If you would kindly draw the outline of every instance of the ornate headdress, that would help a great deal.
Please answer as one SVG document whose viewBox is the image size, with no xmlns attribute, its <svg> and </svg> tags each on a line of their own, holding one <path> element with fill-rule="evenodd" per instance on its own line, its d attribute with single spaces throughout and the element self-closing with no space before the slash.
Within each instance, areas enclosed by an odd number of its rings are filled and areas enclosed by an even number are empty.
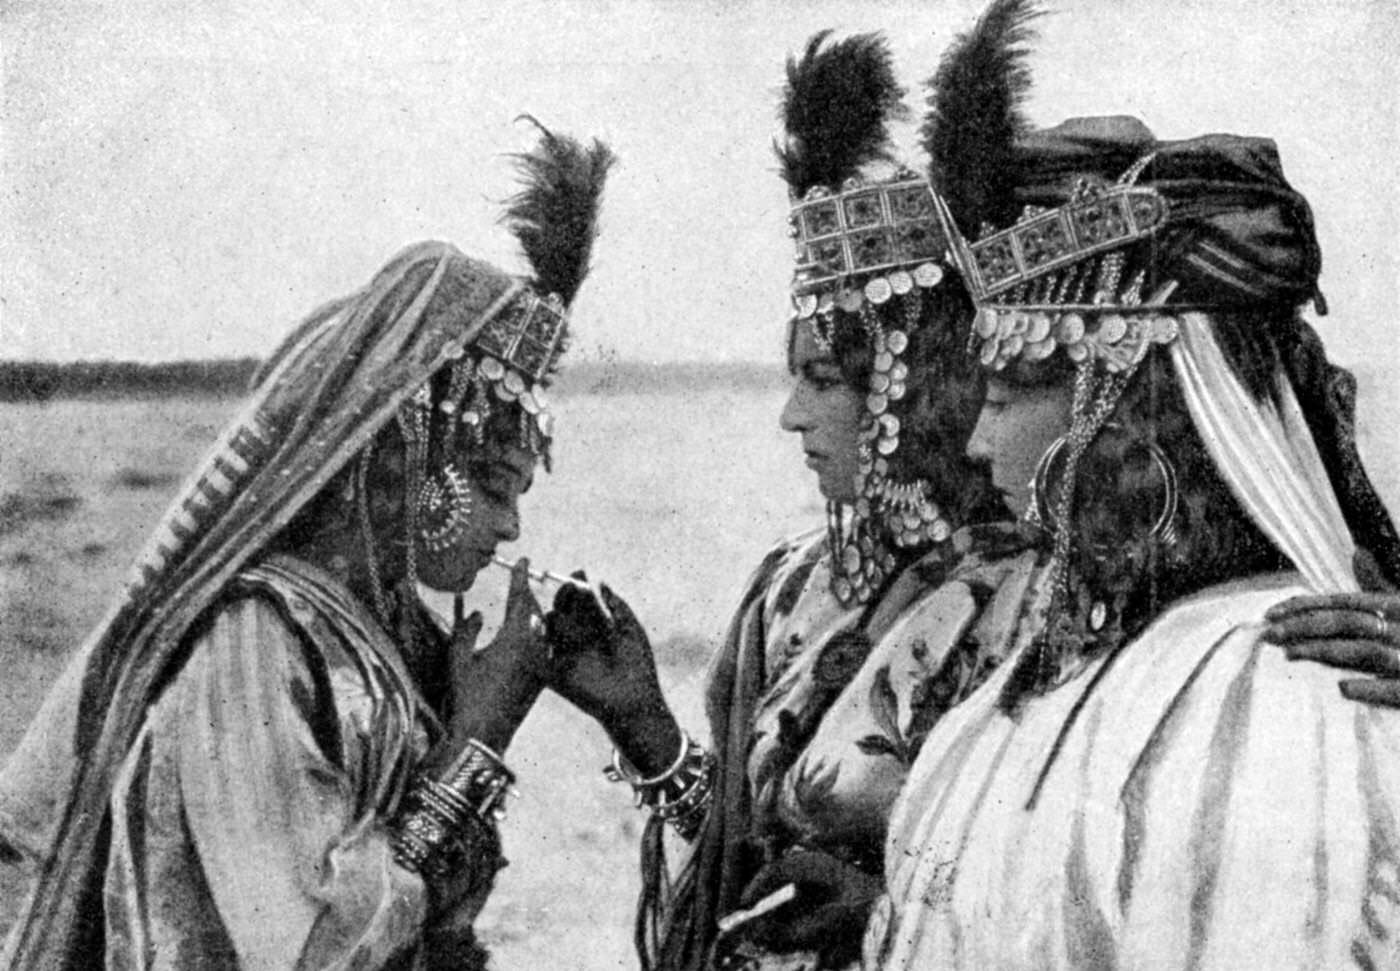
<svg viewBox="0 0 1400 971">
<path fill-rule="evenodd" d="M 1395 571 L 1400 546 L 1356 456 L 1351 420 L 1350 376 L 1327 364 L 1317 340 L 1295 314 L 1306 301 L 1327 312 L 1317 286 L 1320 256 L 1308 203 L 1285 180 L 1273 141 L 1215 134 L 1181 141 L 1158 141 L 1142 122 L 1126 117 L 1078 118 L 1046 130 L 1028 131 L 1012 101 L 965 98 L 959 110 L 939 112 L 928 133 L 931 155 L 942 160 L 937 204 L 954 261 L 976 308 L 971 342 L 983 365 L 993 371 L 1060 367 L 1073 376 L 1072 426 L 1044 457 L 1037 483 L 1058 477 L 1058 492 L 1039 495 L 1029 511 L 1054 535 L 1051 611 L 1041 654 L 1050 657 L 1039 673 L 1013 680 L 1034 686 L 1083 640 L 1100 638 L 1106 611 L 1103 602 L 1088 603 L 1088 616 L 1078 618 L 1067 589 L 1077 464 L 1111 417 L 1130 381 L 1154 347 L 1169 348 L 1179 377 L 1208 358 L 1221 361 L 1216 388 L 1240 414 L 1256 414 L 1249 397 L 1267 401 L 1259 427 L 1301 463 L 1321 461 L 1314 478 L 1333 481 L 1327 494 L 1298 500 L 1317 511 L 1317 532 L 1340 536 L 1338 550 L 1350 542 L 1347 527 Z M 1245 463 L 1221 450 L 1217 434 L 1200 434 L 1221 474 L 1266 536 L 1320 584 L 1351 571 L 1346 557 L 1320 558 L 1294 547 L 1266 522 L 1266 500 L 1244 496 Z M 1028 3 L 995 2 L 976 30 L 947 56 L 939 77 L 1001 76 L 1003 89 L 1024 91 L 1029 81 L 1022 66 L 997 57 L 978 34 L 1011 10 L 1033 16 Z M 1255 328 L 1278 326 L 1279 357 L 1257 352 L 1255 342 L 1216 337 L 1209 320 L 1247 310 Z M 1170 546 L 1176 484 L 1169 458 L 1147 445 L 1164 485 L 1165 504 L 1146 539 Z M 1201 391 L 1180 380 L 1198 430 L 1207 420 Z M 1295 392 L 1308 404 L 1298 422 L 1289 418 Z M 957 96 L 935 79 L 934 101 Z"/>
<path fill-rule="evenodd" d="M 831 502 L 828 511 L 834 594 L 845 604 L 864 603 L 896 568 L 895 548 L 916 549 L 947 540 L 952 528 L 928 481 L 901 469 L 893 461 L 908 433 L 912 402 L 910 360 L 915 342 L 937 343 L 943 335 L 927 334 L 926 297 L 944 282 L 948 241 L 928 178 L 902 166 L 883 179 L 868 173 L 874 163 L 892 162 L 888 122 L 906 113 L 886 43 L 879 35 L 857 35 L 831 44 L 825 31 L 812 37 L 802 57 L 789 59 L 782 111 L 787 138 L 777 151 L 792 203 L 789 223 L 796 246 L 793 326 L 810 326 L 819 345 L 832 346 L 837 324 L 860 331 L 872 358 L 855 501 L 851 508 Z"/>
<path fill-rule="evenodd" d="M 542 136 L 535 151 L 515 156 L 525 187 L 507 202 L 504 219 L 520 243 L 533 273 L 512 300 L 482 328 L 475 341 L 459 350 L 444 379 L 420 387 L 399 412 L 398 423 L 406 447 L 407 541 L 406 584 L 417 584 L 415 549 L 419 543 L 430 549 L 446 548 L 466 526 L 471 505 L 463 475 L 449 460 L 436 469 L 429 469 L 430 442 L 450 443 L 463 425 L 480 445 L 493 412 L 512 407 L 518 408 L 518 442 L 548 463 L 553 424 L 544 392 L 567 343 L 567 311 L 588 271 L 603 185 L 615 158 L 609 147 L 596 140 L 589 146 L 550 131 L 528 116 Z M 364 480 L 371 458 L 368 449 L 361 460 L 359 495 L 362 530 L 371 573 L 377 574 Z M 372 578 L 381 617 L 387 620 L 388 609 L 376 574 Z"/>
<path fill-rule="evenodd" d="M 543 393 L 567 344 L 567 311 L 587 273 L 592 246 L 596 237 L 598 207 L 607 172 L 616 159 L 607 146 L 595 140 L 589 148 L 572 139 L 553 133 L 528 116 L 542 137 L 536 151 L 515 156 L 525 187 L 509 201 L 503 218 L 520 242 L 533 274 L 516 299 L 485 327 L 472 347 L 471 360 L 454 365 L 450 392 L 438 405 L 440 411 L 480 430 L 495 401 L 520 404 L 521 412 L 521 442 L 538 453 L 544 453 L 554 426 Z"/>
</svg>

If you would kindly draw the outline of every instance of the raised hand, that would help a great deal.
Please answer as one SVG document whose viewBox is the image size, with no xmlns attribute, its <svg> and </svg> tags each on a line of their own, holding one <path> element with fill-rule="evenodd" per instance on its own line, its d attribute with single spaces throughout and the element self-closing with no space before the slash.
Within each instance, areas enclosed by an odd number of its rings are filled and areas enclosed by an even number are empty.
<svg viewBox="0 0 1400 971">
<path fill-rule="evenodd" d="M 664 771 L 675 761 L 681 747 L 681 734 L 661 691 L 652 649 L 646 633 L 628 605 L 605 585 L 601 588 L 602 606 L 591 592 L 569 584 L 559 590 L 545 624 L 553 651 L 549 687 L 601 724 L 627 760 L 646 778 Z"/>
<path fill-rule="evenodd" d="M 463 619 L 459 609 L 454 621 L 450 664 L 451 680 L 450 734 L 460 743 L 474 737 L 502 754 L 546 683 L 548 675 L 548 644 L 541 609 L 529 587 L 528 562 L 524 557 L 513 567 L 503 624 L 491 644 L 479 650 L 475 645 L 483 623 L 478 612 Z"/>
<path fill-rule="evenodd" d="M 720 943 L 721 951 L 733 950 L 748 941 L 774 953 L 811 950 L 823 953 L 824 966 L 841 967 L 859 957 L 862 932 L 874 903 L 883 889 L 882 879 L 822 851 L 803 849 L 790 852 L 763 867 L 744 890 L 740 904 L 747 909 L 786 885 L 795 886 L 796 894 L 792 900 L 771 911 L 748 920 L 731 930 Z"/>
</svg>

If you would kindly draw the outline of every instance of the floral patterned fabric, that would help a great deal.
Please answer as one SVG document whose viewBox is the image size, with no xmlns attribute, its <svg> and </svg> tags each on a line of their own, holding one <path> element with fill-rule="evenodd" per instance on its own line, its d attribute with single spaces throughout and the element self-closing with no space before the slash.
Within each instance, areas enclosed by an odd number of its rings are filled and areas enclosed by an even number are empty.
<svg viewBox="0 0 1400 971">
<path fill-rule="evenodd" d="M 1010 528 L 998 526 L 968 529 L 906 569 L 866 608 L 846 609 L 832 595 L 824 534 L 812 534 L 774 549 L 755 576 L 713 667 L 707 702 L 720 770 L 714 805 L 674 887 L 654 878 L 658 898 L 643 903 L 643 957 L 653 968 L 708 968 L 717 918 L 737 909 L 743 889 L 761 866 L 795 847 L 816 848 L 877 875 L 889 811 L 927 732 L 940 716 L 997 668 L 999 646 L 985 632 L 1005 622 L 985 613 L 1008 578 L 1027 576 L 1017 565 L 1029 556 L 1022 537 Z M 1020 607 L 1023 589 L 1001 601 Z M 649 866 L 660 867 L 659 854 L 649 854 Z"/>
</svg>

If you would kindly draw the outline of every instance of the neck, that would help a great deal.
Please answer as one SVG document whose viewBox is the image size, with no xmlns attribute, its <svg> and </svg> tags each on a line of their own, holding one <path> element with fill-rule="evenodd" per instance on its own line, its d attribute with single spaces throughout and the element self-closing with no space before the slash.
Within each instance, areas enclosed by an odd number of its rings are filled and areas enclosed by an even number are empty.
<svg viewBox="0 0 1400 971">
<path fill-rule="evenodd" d="M 319 568 L 341 580 L 354 596 L 383 622 L 392 622 L 393 618 L 380 617 L 379 605 L 386 599 L 393 611 L 394 593 L 405 581 L 401 543 L 384 542 L 381 537 L 375 536 L 375 556 L 380 589 L 376 591 L 375 572 L 370 569 L 364 540 L 358 529 L 333 527 L 314 531 L 283 546 L 286 552 Z"/>
</svg>

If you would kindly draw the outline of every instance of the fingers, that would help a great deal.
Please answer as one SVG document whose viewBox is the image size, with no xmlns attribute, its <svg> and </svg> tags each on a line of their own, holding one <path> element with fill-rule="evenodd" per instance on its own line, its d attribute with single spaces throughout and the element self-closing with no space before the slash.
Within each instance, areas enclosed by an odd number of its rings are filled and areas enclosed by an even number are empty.
<svg viewBox="0 0 1400 971">
<path fill-rule="evenodd" d="M 529 618 L 540 615 L 541 611 L 539 604 L 530 588 L 529 561 L 527 557 L 521 557 L 512 568 L 507 598 L 506 617 L 508 621 L 513 620 L 518 623 L 529 623 Z"/>
<path fill-rule="evenodd" d="M 1267 621 L 1274 622 L 1310 612 L 1354 611 L 1374 616 L 1384 616 L 1388 621 L 1400 620 L 1400 594 L 1377 591 L 1362 591 L 1322 595 L 1306 595 L 1293 597 L 1269 609 L 1264 616 Z"/>
<path fill-rule="evenodd" d="M 1291 643 L 1285 645 L 1285 654 L 1289 660 L 1308 660 L 1343 669 L 1391 678 L 1400 678 L 1400 654 L 1388 646 L 1371 641 L 1321 639 Z"/>
<path fill-rule="evenodd" d="M 474 611 L 454 625 L 454 632 L 460 631 L 463 638 L 469 643 L 474 644 L 482 629 L 484 623 L 483 616 L 480 611 Z"/>
<path fill-rule="evenodd" d="M 1271 623 L 1261 635 L 1263 640 L 1282 645 L 1315 640 L 1361 640 L 1382 644 L 1393 649 L 1400 646 L 1400 622 L 1393 623 L 1383 619 L 1378 614 L 1348 610 L 1344 611 L 1313 611 L 1289 616 Z"/>
<path fill-rule="evenodd" d="M 529 562 L 528 557 L 520 557 L 511 569 L 511 576 L 508 596 L 513 599 L 523 593 L 529 593 Z"/>
<path fill-rule="evenodd" d="M 741 903 L 745 906 L 751 906 L 756 902 L 787 885 L 793 884 L 805 889 L 828 888 L 839 884 L 845 872 L 854 868 L 833 856 L 822 852 L 810 850 L 794 850 L 762 868 L 745 888 L 741 897 Z"/>
<path fill-rule="evenodd" d="M 1379 707 L 1400 708 L 1400 681 L 1381 679 L 1359 678 L 1339 681 L 1339 690 L 1344 697 L 1350 700 Z"/>
<path fill-rule="evenodd" d="M 600 591 L 603 601 L 617 626 L 641 631 L 642 627 L 628 604 L 614 593 L 606 584 L 601 584 Z"/>
<path fill-rule="evenodd" d="M 469 663 L 476 649 L 476 645 L 483 626 L 483 618 L 481 612 L 474 611 L 468 616 L 455 620 L 451 636 L 452 652 L 452 663 L 458 668 Z"/>
</svg>

